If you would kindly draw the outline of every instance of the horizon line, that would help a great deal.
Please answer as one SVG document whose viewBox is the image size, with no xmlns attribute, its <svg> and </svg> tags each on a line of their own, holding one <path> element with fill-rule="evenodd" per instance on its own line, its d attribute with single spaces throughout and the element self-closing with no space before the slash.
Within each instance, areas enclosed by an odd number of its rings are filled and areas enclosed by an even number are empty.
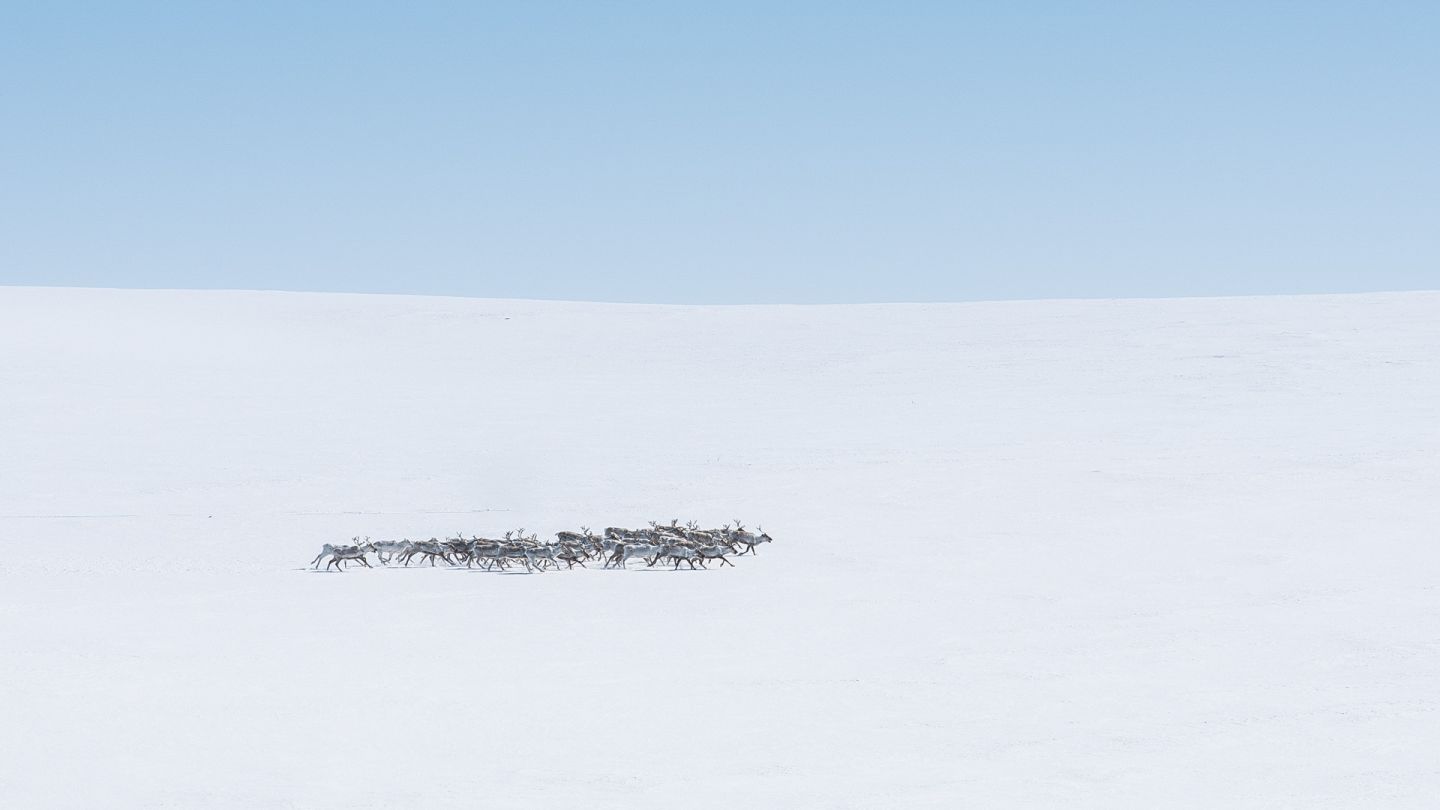
<svg viewBox="0 0 1440 810">
<path fill-rule="evenodd" d="M 658 302 L 569 298 L 513 297 L 445 293 L 231 287 L 182 287 L 104 286 L 53 284 L 15 284 L 0 282 L 0 289 L 64 291 L 78 291 L 245 294 L 317 296 L 350 296 L 424 298 L 525 303 L 572 304 L 641 307 L 829 307 L 912 306 L 1062 302 L 1116 302 L 1232 300 L 1281 298 L 1321 298 L 1404 295 L 1409 294 L 1440 294 L 1440 286 L 1434 287 L 1328 292 L 1287 292 L 1177 295 L 1093 296 L 1089 295 L 944 299 L 940 300 L 810 301 L 734 302 Z"/>
</svg>

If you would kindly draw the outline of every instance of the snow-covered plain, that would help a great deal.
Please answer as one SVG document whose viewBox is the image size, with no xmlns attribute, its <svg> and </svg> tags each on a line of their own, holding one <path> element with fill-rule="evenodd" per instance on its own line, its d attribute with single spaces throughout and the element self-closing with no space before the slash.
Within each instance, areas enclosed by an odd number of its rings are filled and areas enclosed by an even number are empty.
<svg viewBox="0 0 1440 810">
<path fill-rule="evenodd" d="M 656 307 L 374 296 L 0 288 L 0 807 L 15 808 L 931 807 L 1435 807 L 1440 775 L 1440 294 L 822 307 Z M 322 542 L 615 525 L 670 518 L 761 523 L 777 540 L 725 570 L 499 574 L 440 569 L 304 571 Z"/>
</svg>

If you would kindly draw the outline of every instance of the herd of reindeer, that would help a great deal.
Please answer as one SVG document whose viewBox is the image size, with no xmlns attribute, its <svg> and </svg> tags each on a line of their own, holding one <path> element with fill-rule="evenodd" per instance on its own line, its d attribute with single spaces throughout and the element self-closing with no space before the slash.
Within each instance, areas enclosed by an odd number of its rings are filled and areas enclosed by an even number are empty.
<svg viewBox="0 0 1440 810">
<path fill-rule="evenodd" d="M 662 562 L 673 562 L 672 571 L 687 563 L 691 569 L 706 567 L 709 562 L 733 566 L 728 557 L 755 554 L 757 546 L 773 541 L 758 525 L 755 532 L 747 531 L 739 520 L 718 529 L 702 529 L 693 521 L 682 526 L 674 519 L 667 525 L 651 522 L 648 529 L 607 528 L 602 535 L 594 535 L 587 526 L 579 532 L 559 531 L 554 542 L 540 543 L 536 534 L 526 535 L 524 528 L 506 533 L 502 539 L 490 539 L 473 536 L 468 540 L 461 534 L 453 539 L 374 541 L 354 537 L 352 544 L 326 545 L 312 562 L 316 570 L 324 560 L 326 570 L 342 571 L 353 562 L 373 569 L 366 556 L 373 553 L 383 566 L 429 562 L 433 568 L 437 559 L 451 566 L 479 567 L 485 570 L 506 570 L 520 565 L 528 572 L 585 566 L 586 562 L 603 561 L 603 568 L 626 568 L 629 561 L 639 559 L 651 568 Z"/>
</svg>

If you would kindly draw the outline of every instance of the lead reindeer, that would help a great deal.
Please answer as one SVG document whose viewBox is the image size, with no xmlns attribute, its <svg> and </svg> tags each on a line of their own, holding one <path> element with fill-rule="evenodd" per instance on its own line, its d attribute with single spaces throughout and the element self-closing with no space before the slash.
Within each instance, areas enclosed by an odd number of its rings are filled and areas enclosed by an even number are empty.
<svg viewBox="0 0 1440 810">
<path fill-rule="evenodd" d="M 757 526 L 757 534 L 745 530 L 743 524 L 737 520 L 735 530 L 730 530 L 728 539 L 732 543 L 745 546 L 745 550 L 739 554 L 751 553 L 753 556 L 756 552 L 756 547 L 761 544 L 773 542 L 772 538 L 763 531 L 763 527 Z"/>
</svg>

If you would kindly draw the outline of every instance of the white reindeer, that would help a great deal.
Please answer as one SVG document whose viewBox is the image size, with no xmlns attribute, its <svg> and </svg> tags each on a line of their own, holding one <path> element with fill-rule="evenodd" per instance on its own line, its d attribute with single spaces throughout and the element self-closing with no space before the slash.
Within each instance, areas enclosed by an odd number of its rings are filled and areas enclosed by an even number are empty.
<svg viewBox="0 0 1440 810">
<path fill-rule="evenodd" d="M 626 563 L 629 559 L 640 558 L 649 562 L 651 558 L 657 555 L 660 550 L 660 546 L 651 544 L 633 543 L 620 543 L 616 547 L 614 552 L 605 566 L 607 568 L 617 565 L 622 568 L 626 568 Z"/>
<path fill-rule="evenodd" d="M 332 557 L 341 550 L 358 548 L 359 544 L 359 537 L 352 537 L 354 544 L 346 544 L 334 545 L 327 543 L 323 545 L 320 553 L 312 562 L 313 567 L 318 570 L 320 561 L 328 557 Z"/>
<path fill-rule="evenodd" d="M 705 561 L 710 560 L 718 560 L 723 565 L 735 566 L 726 557 L 734 552 L 733 548 L 724 544 L 716 544 L 711 546 L 703 546 L 699 548 L 697 553 L 702 567 L 705 567 Z"/>
<path fill-rule="evenodd" d="M 342 563 L 349 560 L 357 560 L 367 568 L 371 568 L 365 556 L 368 551 L 373 550 L 373 546 L 367 543 L 360 546 L 344 547 L 335 550 L 326 566 L 327 572 L 332 564 L 338 572 L 344 572 Z"/>
</svg>

